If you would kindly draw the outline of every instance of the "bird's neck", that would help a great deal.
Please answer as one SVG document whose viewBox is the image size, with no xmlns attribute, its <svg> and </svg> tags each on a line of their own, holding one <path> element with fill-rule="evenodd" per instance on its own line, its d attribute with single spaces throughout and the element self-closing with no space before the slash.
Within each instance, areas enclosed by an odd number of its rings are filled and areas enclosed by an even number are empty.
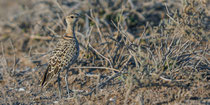
<svg viewBox="0 0 210 105">
<path fill-rule="evenodd" d="M 75 35 L 75 24 L 73 23 L 69 23 L 67 24 L 66 35 L 64 35 L 68 37 L 72 37 L 76 38 Z"/>
</svg>

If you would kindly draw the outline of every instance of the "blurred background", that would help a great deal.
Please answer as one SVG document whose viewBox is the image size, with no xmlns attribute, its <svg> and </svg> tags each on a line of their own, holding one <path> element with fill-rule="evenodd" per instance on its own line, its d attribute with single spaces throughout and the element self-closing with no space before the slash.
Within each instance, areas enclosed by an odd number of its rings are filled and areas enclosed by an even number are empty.
<svg viewBox="0 0 210 105">
<path fill-rule="evenodd" d="M 210 1 L 206 0 L 29 0 L 0 0 L 0 100 L 0 104 L 92 104 L 173 104 L 210 104 L 210 94 L 209 90 L 210 68 L 209 64 L 210 56 L 209 44 L 210 32 Z M 65 16 L 73 12 L 79 13 L 83 16 L 79 21 L 76 34 L 80 44 L 80 54 L 78 60 L 71 68 L 69 74 L 69 86 L 72 91 L 71 98 L 67 98 L 64 77 L 64 72 L 61 73 L 62 78 L 63 98 L 59 101 L 58 96 L 56 77 L 46 89 L 42 89 L 39 85 L 46 67 L 50 53 L 54 48 L 57 42 L 65 32 L 66 24 L 64 20 Z"/>
</svg>

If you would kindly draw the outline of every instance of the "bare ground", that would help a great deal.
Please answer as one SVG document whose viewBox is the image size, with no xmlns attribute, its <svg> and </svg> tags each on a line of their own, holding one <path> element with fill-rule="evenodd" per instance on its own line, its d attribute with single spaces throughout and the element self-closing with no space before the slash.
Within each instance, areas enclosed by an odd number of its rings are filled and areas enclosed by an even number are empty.
<svg viewBox="0 0 210 105">
<path fill-rule="evenodd" d="M 172 1 L 152 0 L 105 0 L 77 0 L 58 1 L 44 0 L 32 0 L 29 2 L 26 0 L 12 1 L 14 0 L 1 0 L 0 3 L 0 83 L 0 104 L 64 104 L 100 104 L 105 104 L 109 105 L 118 104 L 146 105 L 153 104 L 175 104 L 206 105 L 210 104 L 210 54 L 209 45 L 210 31 L 210 14 L 209 1 L 205 0 L 187 0 L 189 1 L 177 0 Z M 65 71 L 61 72 L 62 99 L 58 98 L 57 78 L 55 77 L 47 87 L 42 89 L 39 84 L 47 65 L 48 58 L 50 53 L 55 46 L 57 41 L 64 32 L 66 26 L 64 20 L 65 15 L 75 11 L 84 17 L 79 21 L 77 35 L 80 45 L 80 54 L 77 61 L 69 70 L 69 76 L 68 81 L 71 92 L 70 97 L 67 97 L 65 81 L 64 79 Z"/>
</svg>

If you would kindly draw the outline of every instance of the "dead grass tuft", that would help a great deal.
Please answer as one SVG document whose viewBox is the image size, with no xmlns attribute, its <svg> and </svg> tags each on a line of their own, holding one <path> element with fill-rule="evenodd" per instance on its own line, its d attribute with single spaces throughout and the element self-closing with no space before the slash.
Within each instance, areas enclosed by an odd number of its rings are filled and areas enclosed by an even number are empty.
<svg viewBox="0 0 210 105">
<path fill-rule="evenodd" d="M 60 1 L 38 0 L 33 0 L 30 2 L 23 0 L 16 1 L 9 0 L 5 1 L 0 1 L 0 22 L 0 57 L 0 85 L 1 83 L 0 100 L 0 104 L 99 104 L 181 104 L 209 104 L 210 91 L 208 91 L 209 87 L 209 72 L 210 68 L 209 43 L 210 34 L 209 29 L 209 4 L 207 0 L 190 0 L 186 1 L 180 0 L 175 1 L 147 0 L 115 0 L 96 0 Z M 70 69 L 68 81 L 72 91 L 71 98 L 67 98 L 65 87 L 62 87 L 63 99 L 58 101 L 57 83 L 55 78 L 45 90 L 39 87 L 41 77 L 46 67 L 47 59 L 51 50 L 53 49 L 57 41 L 65 31 L 64 16 L 72 12 L 78 12 L 84 16 L 79 22 L 77 36 L 80 43 L 80 54 L 78 60 Z M 64 78 L 62 77 L 62 81 L 61 85 L 65 86 Z M 61 76 L 65 75 L 62 71 Z"/>
</svg>

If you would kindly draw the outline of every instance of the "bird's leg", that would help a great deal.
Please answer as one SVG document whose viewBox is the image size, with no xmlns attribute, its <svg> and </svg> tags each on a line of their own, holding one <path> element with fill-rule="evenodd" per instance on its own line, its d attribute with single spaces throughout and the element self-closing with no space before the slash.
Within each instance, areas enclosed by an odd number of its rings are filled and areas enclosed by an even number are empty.
<svg viewBox="0 0 210 105">
<path fill-rule="evenodd" d="M 57 80 L 58 78 L 58 82 L 59 94 L 59 99 L 61 99 L 61 93 L 60 80 L 60 72 L 59 71 L 58 76 Z"/>
<path fill-rule="evenodd" d="M 70 93 L 68 85 L 68 68 L 66 71 L 65 79 L 66 85 L 68 95 L 68 99 L 70 97 Z"/>
</svg>

